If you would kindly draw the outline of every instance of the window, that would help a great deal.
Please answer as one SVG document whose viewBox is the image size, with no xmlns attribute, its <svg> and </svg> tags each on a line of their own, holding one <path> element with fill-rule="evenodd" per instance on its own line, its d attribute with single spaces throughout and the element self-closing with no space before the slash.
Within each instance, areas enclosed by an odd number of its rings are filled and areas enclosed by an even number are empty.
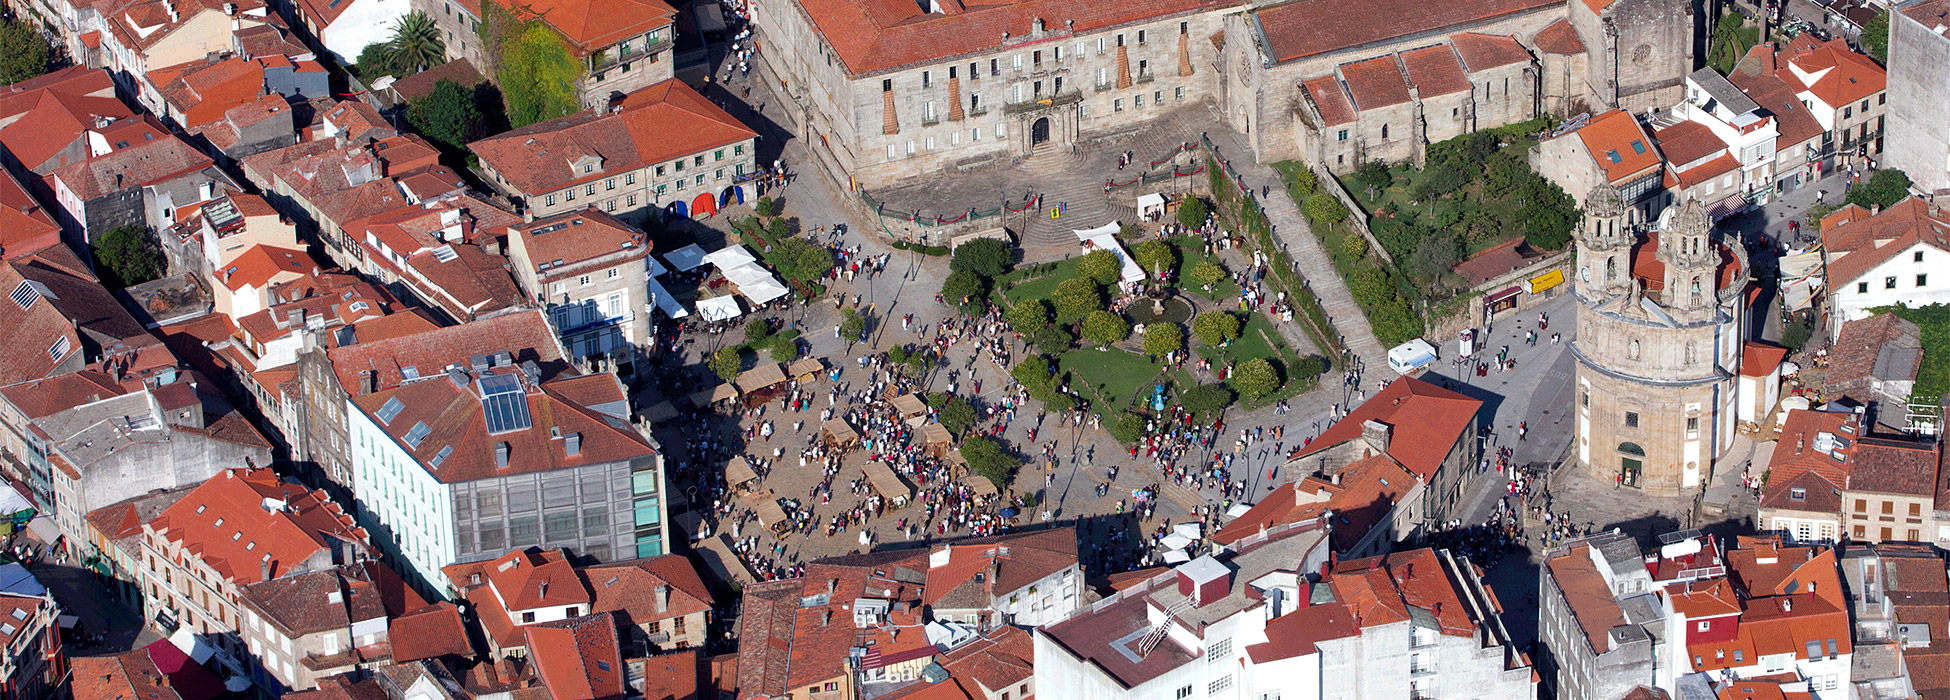
<svg viewBox="0 0 1950 700">
<path fill-rule="evenodd" d="M 892 87 L 891 83 L 892 83 L 891 79 L 883 79 L 882 86 L 883 92 L 887 92 L 891 91 Z"/>
<path fill-rule="evenodd" d="M 1639 414 L 1634 411 L 1626 411 L 1624 420 L 1626 427 L 1633 428 L 1639 427 L 1640 421 Z"/>
<path fill-rule="evenodd" d="M 1800 501 L 1806 499 L 1806 489 L 1797 487 L 1790 489 L 1790 499 Z"/>
<path fill-rule="evenodd" d="M 1886 500 L 1881 502 L 1881 514 L 1886 515 L 1892 515 L 1894 511 L 1893 507 L 1895 503 Z"/>
<path fill-rule="evenodd" d="M 1228 689 L 1232 686 L 1233 678 L 1233 674 L 1228 674 L 1208 684 L 1208 695 L 1215 695 Z"/>
<path fill-rule="evenodd" d="M 1858 498 L 1855 503 L 1855 512 L 1860 513 L 1868 513 L 1868 508 L 1866 499 Z"/>
<path fill-rule="evenodd" d="M 1134 107 L 1142 108 L 1145 103 L 1145 97 L 1142 93 L 1138 93 L 1133 97 Z"/>
<path fill-rule="evenodd" d="M 1913 502 L 1909 504 L 1908 513 L 1909 517 L 1914 518 L 1921 516 L 1921 511 L 1920 504 Z"/>
<path fill-rule="evenodd" d="M 1744 663 L 1744 650 L 1738 649 L 1734 649 L 1732 655 L 1734 663 L 1739 664 Z"/>
<path fill-rule="evenodd" d="M 620 276 L 620 270 L 614 268 L 607 270 L 606 275 L 607 279 L 614 279 Z"/>
<path fill-rule="evenodd" d="M 1710 630 L 1711 625 L 1710 621 L 1698 621 L 1696 624 L 1696 631 L 1702 632 L 1706 632 Z"/>
<path fill-rule="evenodd" d="M 1699 418 L 1696 416 L 1689 416 L 1687 419 L 1687 430 L 1690 432 L 1697 432 L 1699 428 Z"/>
<path fill-rule="evenodd" d="M 1338 131 L 1337 138 L 1338 141 L 1344 142 L 1348 140 L 1349 134 L 1347 129 L 1342 129 Z"/>
<path fill-rule="evenodd" d="M 931 86 L 931 71 L 924 70 L 921 74 L 921 83 L 924 88 Z"/>
<path fill-rule="evenodd" d="M 634 185 L 636 182 L 635 172 L 626 173 L 625 178 L 625 186 Z"/>
<path fill-rule="evenodd" d="M 1383 124 L 1381 130 L 1380 135 L 1382 140 L 1387 140 L 1389 137 L 1389 125 Z"/>
<path fill-rule="evenodd" d="M 1923 287 L 1927 285 L 1927 274 L 1917 274 L 1915 280 L 1915 285 L 1918 287 Z"/>
<path fill-rule="evenodd" d="M 1113 111 L 1120 112 L 1124 110 L 1124 104 L 1122 98 L 1113 100 Z"/>
<path fill-rule="evenodd" d="M 1230 656 L 1232 645 L 1232 640 L 1228 638 L 1216 642 L 1206 648 L 1205 653 L 1209 664 L 1214 664 L 1221 663 Z"/>
<path fill-rule="evenodd" d="M 1181 86 L 1175 89 L 1174 99 L 1182 101 L 1185 96 L 1185 88 Z"/>
<path fill-rule="evenodd" d="M 1924 258 L 1924 254 L 1921 250 L 1914 252 L 1913 257 L 1913 262 L 1922 263 Z"/>
<path fill-rule="evenodd" d="M 1851 118 L 1854 110 L 1852 106 L 1844 106 L 1844 118 L 1846 119 Z"/>
<path fill-rule="evenodd" d="M 595 184 L 593 182 L 585 185 L 585 195 L 592 196 L 595 194 L 596 188 Z"/>
<path fill-rule="evenodd" d="M 582 275 L 578 277 L 578 286 L 587 286 L 591 284 L 591 280 L 590 276 L 586 275 Z"/>
<path fill-rule="evenodd" d="M 1897 278 L 1894 276 L 1887 276 L 1885 279 L 1885 289 L 1895 289 L 1897 286 Z"/>
<path fill-rule="evenodd" d="M 607 179 L 605 183 L 605 190 L 614 190 L 616 187 L 616 179 L 612 177 Z"/>
<path fill-rule="evenodd" d="M 1177 690 L 1175 696 L 1176 700 L 1184 700 L 1190 697 L 1192 690 L 1192 685 L 1186 685 Z"/>
<path fill-rule="evenodd" d="M 545 206 L 552 206 L 556 204 L 556 194 L 548 194 L 545 198 Z"/>
<path fill-rule="evenodd" d="M 637 195 L 633 194 L 627 195 L 627 206 L 633 208 L 638 205 L 637 199 Z"/>
<path fill-rule="evenodd" d="M 1146 44 L 1147 34 L 1146 30 L 1140 29 L 1137 33 L 1137 44 L 1142 45 Z"/>
<path fill-rule="evenodd" d="M 1867 293 L 1869 290 L 1869 284 L 1866 282 L 1859 282 L 1857 286 L 1857 293 Z"/>
<path fill-rule="evenodd" d="M 531 612 L 522 612 L 522 619 L 523 623 L 534 623 L 536 618 L 535 613 Z"/>
</svg>

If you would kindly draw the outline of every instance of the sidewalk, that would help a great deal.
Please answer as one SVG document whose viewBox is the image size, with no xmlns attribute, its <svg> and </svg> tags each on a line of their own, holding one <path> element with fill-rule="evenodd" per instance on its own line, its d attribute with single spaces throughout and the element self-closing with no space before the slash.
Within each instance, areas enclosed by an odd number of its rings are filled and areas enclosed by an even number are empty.
<svg viewBox="0 0 1950 700">
<path fill-rule="evenodd" d="M 1281 196 L 1268 196 L 1262 203 L 1276 236 L 1281 240 L 1347 348 L 1360 358 L 1362 367 L 1376 368 L 1375 380 L 1387 378 L 1380 373 L 1386 368 L 1386 351 L 1375 337 L 1365 315 L 1353 299 L 1345 282 L 1333 267 L 1329 256 L 1311 230 L 1292 198 L 1286 194 L 1285 182 L 1275 170 L 1254 160 L 1240 135 L 1229 131 L 1216 131 L 1206 134 L 1250 189 L 1267 188 Z"/>
</svg>

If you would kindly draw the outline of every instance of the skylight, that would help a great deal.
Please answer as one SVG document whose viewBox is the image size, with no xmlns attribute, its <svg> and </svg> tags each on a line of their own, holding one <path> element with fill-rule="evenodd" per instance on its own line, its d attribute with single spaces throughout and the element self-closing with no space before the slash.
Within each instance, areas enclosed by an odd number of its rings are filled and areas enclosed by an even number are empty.
<svg viewBox="0 0 1950 700">
<path fill-rule="evenodd" d="M 431 430 L 424 422 L 416 422 L 403 439 L 410 447 L 417 448 L 426 437 L 430 434 Z"/>
<path fill-rule="evenodd" d="M 32 284 L 23 280 L 11 293 L 11 299 L 23 310 L 30 309 L 40 296 Z"/>
<path fill-rule="evenodd" d="M 403 403 L 396 397 L 390 397 L 377 413 L 377 417 L 382 424 L 389 424 L 402 411 L 404 407 Z"/>
<path fill-rule="evenodd" d="M 490 434 L 527 429 L 533 426 L 519 380 L 511 374 L 484 375 L 480 380 L 484 418 Z"/>
<path fill-rule="evenodd" d="M 429 462 L 429 466 L 436 469 L 440 467 L 453 451 L 452 445 L 447 445 L 442 447 Z"/>
<path fill-rule="evenodd" d="M 1616 149 L 1607 149 L 1606 154 L 1607 158 L 1613 163 L 1621 163 L 1622 161 L 1620 154 Z"/>
<path fill-rule="evenodd" d="M 1631 142 L 1631 146 L 1635 153 L 1642 155 L 1647 152 L 1646 148 L 1643 142 L 1635 139 Z"/>
</svg>

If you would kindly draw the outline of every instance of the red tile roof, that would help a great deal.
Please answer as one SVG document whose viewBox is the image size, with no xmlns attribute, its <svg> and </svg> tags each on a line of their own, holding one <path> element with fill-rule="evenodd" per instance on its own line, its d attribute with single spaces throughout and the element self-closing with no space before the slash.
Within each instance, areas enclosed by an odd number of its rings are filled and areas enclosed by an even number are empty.
<svg viewBox="0 0 1950 700">
<path fill-rule="evenodd" d="M 388 637 L 392 659 L 396 664 L 445 656 L 460 658 L 472 657 L 473 652 L 468 642 L 467 629 L 456 606 L 448 602 L 440 602 L 394 618 L 389 622 Z"/>
<path fill-rule="evenodd" d="M 241 254 L 222 270 L 216 272 L 220 281 L 233 292 L 249 287 L 263 291 L 277 276 L 287 274 L 298 275 L 317 274 L 320 270 L 318 263 L 302 250 L 285 249 L 266 245 L 255 245 Z"/>
<path fill-rule="evenodd" d="M 1402 52 L 1399 56 L 1411 84 L 1415 86 L 1420 97 L 1424 99 L 1442 95 L 1472 91 L 1474 87 L 1465 74 L 1465 69 L 1457 54 L 1457 50 L 1448 45 L 1438 45 Z M 1458 37 L 1458 49 L 1471 41 Z M 1509 47 L 1521 52 L 1521 47 L 1509 40 Z"/>
<path fill-rule="evenodd" d="M 1938 455 L 1938 448 L 1934 445 L 1876 438 L 1864 438 L 1855 446 L 1853 463 L 1845 488 L 1849 491 L 1934 497 L 1936 492 Z"/>
<path fill-rule="evenodd" d="M 1061 37 L 1067 25 L 1070 33 L 1079 36 L 1146 21 L 1180 16 L 1238 5 L 1235 0 L 1134 0 L 1123 2 L 1073 3 L 1060 0 L 941 0 L 941 13 L 928 13 L 923 5 L 907 0 L 803 0 L 798 4 L 812 23 L 815 31 L 830 45 L 851 74 L 861 76 L 922 63 L 939 62 L 971 54 L 992 52 L 1002 36 L 1027 37 L 1033 32 L 1036 18 L 1047 22 L 1046 30 Z"/>
<path fill-rule="evenodd" d="M 1356 113 L 1337 77 L 1329 75 L 1306 81 L 1304 87 L 1312 98 L 1322 117 L 1324 127 L 1332 127 L 1353 122 L 1356 118 Z"/>
<path fill-rule="evenodd" d="M 1910 197 L 1873 216 L 1858 216 L 1851 219 L 1839 217 L 1842 211 L 1824 220 L 1821 229 L 1823 246 L 1828 250 L 1827 272 L 1830 284 L 1838 288 L 1848 287 L 1883 262 L 1918 245 L 1925 245 L 1950 254 L 1950 211 L 1935 209 L 1919 197 Z"/>
<path fill-rule="evenodd" d="M 1354 106 L 1360 110 L 1371 110 L 1408 102 L 1411 96 L 1396 55 L 1393 54 L 1341 65 L 1339 69 Z"/>
<path fill-rule="evenodd" d="M 1777 140 L 1780 150 L 1818 138 L 1825 132 L 1815 118 L 1795 95 L 1795 90 L 1785 82 L 1771 74 L 1749 74 L 1737 71 L 1727 78 L 1776 120 Z"/>
<path fill-rule="evenodd" d="M 1393 382 L 1327 429 L 1297 456 L 1302 458 L 1362 437 L 1362 423 L 1371 420 L 1390 425 L 1392 432 L 1388 454 L 1425 481 L 1431 480 L 1456 442 L 1470 437 L 1467 432 L 1483 402 L 1412 377 L 1404 377 Z"/>
<path fill-rule="evenodd" d="M 614 700 L 623 698 L 627 689 L 615 622 L 608 613 L 530 625 L 525 628 L 528 657 L 552 700 Z"/>
<path fill-rule="evenodd" d="M 1664 287 L 1665 263 L 1656 256 L 1659 245 L 1660 235 L 1657 231 L 1644 234 L 1632 250 L 1632 272 L 1648 291 L 1661 291 Z M 1719 249 L 1721 261 L 1718 271 L 1717 289 L 1725 289 L 1738 281 L 1737 276 L 1742 272 L 1738 261 L 1730 247 L 1723 242 L 1715 243 Z"/>
<path fill-rule="evenodd" d="M 10 170 L 0 171 L 0 258 L 12 258 L 62 243 L 60 236 L 61 229 L 45 207 L 29 193 Z"/>
<path fill-rule="evenodd" d="M 1776 76 L 1792 85 L 1812 94 L 1830 107 L 1838 109 L 1865 99 L 1883 91 L 1887 81 L 1885 70 L 1868 57 L 1849 48 L 1845 40 L 1839 38 L 1798 49 L 1792 45 L 1783 55 L 1786 65 L 1776 71 Z"/>
<path fill-rule="evenodd" d="M 1787 355 L 1787 349 L 1760 342 L 1747 341 L 1742 344 L 1742 358 L 1740 362 L 1740 371 L 1743 376 L 1754 377 L 1766 377 L 1778 368 Z"/>
<path fill-rule="evenodd" d="M 641 663 L 644 669 L 638 674 L 643 687 L 636 689 L 642 700 L 696 700 L 700 698 L 714 698 L 718 695 L 707 693 L 700 679 L 701 654 L 696 649 L 687 649 L 639 660 L 633 659 L 628 663 L 634 664 Z"/>
<path fill-rule="evenodd" d="M 1590 545 L 1579 543 L 1550 556 L 1545 564 L 1558 590 L 1563 596 L 1586 639 L 1595 652 L 1604 653 L 1610 651 L 1610 629 L 1627 623 L 1622 610 L 1592 556 Z"/>
<path fill-rule="evenodd" d="M 1466 70 L 1473 73 L 1496 67 L 1520 63 L 1529 63 L 1532 54 L 1513 36 L 1463 32 L 1451 36 L 1454 48 Z"/>
<path fill-rule="evenodd" d="M 59 152 L 73 144 L 95 125 L 95 119 L 121 120 L 134 118 L 134 111 L 115 97 L 114 85 L 105 72 L 72 67 L 46 76 L 0 89 L 0 141 L 25 168 L 44 173 L 50 168 L 68 165 L 66 161 L 49 163 Z"/>
<path fill-rule="evenodd" d="M 299 484 L 283 481 L 269 469 L 230 469 L 202 484 L 149 523 L 146 528 L 184 547 L 226 578 L 240 585 L 266 580 L 266 565 L 271 578 L 280 577 L 321 551 L 329 551 L 337 540 L 366 543 L 366 533 L 321 492 L 308 491 Z M 268 509 L 270 504 L 279 504 L 278 511 Z"/>
<path fill-rule="evenodd" d="M 1418 482 L 1418 478 L 1389 456 L 1377 455 L 1345 466 L 1338 474 L 1338 483 L 1312 476 L 1280 486 L 1246 512 L 1212 534 L 1213 542 L 1230 544 L 1273 527 L 1315 519 L 1330 511 L 1334 514 L 1332 545 L 1335 552 L 1348 551 L 1389 515 L 1402 496 Z"/>
<path fill-rule="evenodd" d="M 1267 49 L 1276 61 L 1283 62 L 1382 42 L 1424 32 L 1433 33 L 1446 28 L 1485 21 L 1495 18 L 1558 6 L 1547 0 L 1488 0 L 1470 3 L 1423 2 L 1416 0 L 1351 0 L 1347 2 L 1330 2 L 1326 0 L 1298 0 L 1263 8 L 1253 12 L 1267 40 Z"/>
<path fill-rule="evenodd" d="M 0 388 L 0 393 L 28 420 L 38 419 L 103 399 L 128 393 L 111 375 L 95 370 L 84 370 L 79 372 L 20 383 Z"/>
<path fill-rule="evenodd" d="M 1763 538 L 1742 537 L 1738 548 L 1727 550 L 1726 559 L 1729 574 L 1749 596 L 1816 595 L 1839 607 L 1846 607 L 1847 601 L 1842 589 L 1835 551 L 1831 548 L 1806 546 L 1796 547 L 1782 546 L 1779 537 Z"/>
<path fill-rule="evenodd" d="M 109 656 L 79 657 L 73 659 L 71 681 L 73 695 L 78 698 L 124 698 L 144 700 L 211 700 L 225 693 L 221 683 L 208 671 L 193 663 L 186 663 L 186 657 L 166 640 L 160 640 L 147 647 Z M 174 672 L 163 670 L 162 665 L 168 665 Z M 157 660 L 158 654 L 164 659 L 160 664 Z"/>
<path fill-rule="evenodd" d="M 672 79 L 629 94 L 613 114 L 593 110 L 539 123 L 470 143 L 468 147 L 514 189 L 532 197 L 588 181 L 612 177 L 622 172 L 755 139 L 756 133 L 681 81 Z M 600 159 L 599 170 L 585 175 L 574 168 L 575 162 L 588 157 Z"/>
<path fill-rule="evenodd" d="M 363 393 L 362 372 L 373 372 L 373 384 L 379 391 L 398 387 L 405 380 L 403 369 L 412 368 L 421 376 L 429 376 L 451 364 L 467 365 L 471 356 L 507 351 L 516 365 L 532 360 L 541 367 L 543 382 L 551 381 L 569 369 L 553 330 L 541 311 L 523 311 L 441 328 L 429 332 L 375 341 L 363 340 L 357 345 L 332 349 L 329 356 L 340 384 L 354 397 Z"/>
<path fill-rule="evenodd" d="M 1877 378 L 1878 364 L 1888 352 L 1888 360 L 1880 370 L 1889 379 L 1914 379 L 1922 365 L 1921 328 L 1895 314 L 1884 312 L 1867 318 L 1844 322 L 1831 349 L 1828 368 L 1823 382 L 1825 390 L 1832 393 L 1861 392 L 1868 389 Z M 1857 393 L 1855 398 L 1866 399 L 1866 395 Z"/>
<path fill-rule="evenodd" d="M 1630 113 L 1619 109 L 1597 115 L 1575 132 L 1610 182 L 1616 184 L 1624 182 L 1660 165 L 1662 161 L 1649 136 Z"/>
<path fill-rule="evenodd" d="M 1586 50 L 1581 40 L 1567 19 L 1559 19 L 1537 33 L 1534 39 L 1537 48 L 1544 53 L 1569 56 L 1583 54 Z"/>
<path fill-rule="evenodd" d="M 532 269 L 547 264 L 547 268 L 537 270 L 537 276 L 543 283 L 587 272 L 591 269 L 614 267 L 629 259 L 640 269 L 651 247 L 646 235 L 639 229 L 592 206 L 588 208 L 509 226 L 507 230 L 509 250 L 520 247 Z M 522 260 L 510 260 L 515 264 L 522 264 Z"/>
<path fill-rule="evenodd" d="M 1832 500 L 1839 503 L 1833 492 L 1847 484 L 1850 465 L 1847 460 L 1859 435 L 1859 425 L 1852 414 L 1802 410 L 1791 410 L 1779 432 L 1779 441 L 1768 466 L 1769 477 L 1760 503 L 1761 507 L 1800 511 L 1829 510 L 1817 507 Z M 1815 448 L 1817 435 L 1825 433 L 1847 440 L 1849 445 L 1832 450 L 1840 459 Z M 1811 474 L 1819 480 L 1819 484 L 1802 480 L 1803 474 Z M 1803 498 L 1794 499 L 1792 490 L 1803 489 Z"/>
<path fill-rule="evenodd" d="M 212 63 L 192 64 L 149 72 L 151 84 L 158 84 L 163 97 L 177 114 L 175 118 L 182 127 L 190 129 L 221 120 L 229 108 L 252 102 L 263 94 L 265 89 L 263 65 L 256 61 L 233 57 Z M 180 72 L 175 68 L 188 68 Z"/>
<path fill-rule="evenodd" d="M 628 39 L 672 24 L 676 11 L 660 0 L 538 0 L 518 7 L 539 17 L 565 37 L 579 54 L 585 56 Z"/>
<path fill-rule="evenodd" d="M 175 178 L 210 167 L 215 163 L 210 158 L 174 135 L 165 135 L 154 140 L 56 169 L 47 176 L 52 181 L 58 181 L 84 202 L 131 189 L 164 183 Z"/>
<path fill-rule="evenodd" d="M 629 561 L 595 565 L 578 570 L 581 584 L 593 594 L 592 612 L 615 612 L 625 622 L 635 624 L 710 611 L 716 601 L 688 559 L 680 555 L 665 555 Z M 667 600 L 659 610 L 656 591 L 659 586 L 665 587 Z"/>
<path fill-rule="evenodd" d="M 1703 159 L 1728 152 L 1729 146 L 1703 124 L 1688 120 L 1655 132 L 1654 137 L 1668 161 L 1676 167 L 1688 166 Z"/>
</svg>

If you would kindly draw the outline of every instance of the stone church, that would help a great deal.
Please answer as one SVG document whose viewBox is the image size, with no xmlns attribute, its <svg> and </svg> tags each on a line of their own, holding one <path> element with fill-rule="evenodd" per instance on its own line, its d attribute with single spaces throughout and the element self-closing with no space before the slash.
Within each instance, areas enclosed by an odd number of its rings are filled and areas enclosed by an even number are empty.
<svg viewBox="0 0 1950 700">
<path fill-rule="evenodd" d="M 1295 0 L 1261 3 L 1238 0 L 1160 0 L 1078 3 L 1055 0 L 754 0 L 758 73 L 790 101 L 766 112 L 789 123 L 835 180 L 859 188 L 969 170 L 1140 128 L 1182 106 L 1203 101 L 1215 106 L 1229 127 L 1246 135 L 1259 161 L 1303 158 L 1343 172 L 1367 160 L 1418 160 L 1429 143 L 1550 113 L 1569 114 L 1615 107 L 1640 110 L 1676 102 L 1693 67 L 1693 0 Z"/>
<path fill-rule="evenodd" d="M 1736 427 L 1736 391 L 1745 329 L 1748 262 L 1743 247 L 1717 238 L 1704 205 L 1695 198 L 1667 209 L 1657 222 L 1642 221 L 1613 185 L 1601 184 L 1585 198 L 1585 217 L 1575 237 L 1576 336 L 1571 348 L 1576 361 L 1576 455 L 1592 477 L 1626 486 L 1667 493 L 1694 489 L 1711 477 L 1714 464 L 1731 446 Z"/>
</svg>

